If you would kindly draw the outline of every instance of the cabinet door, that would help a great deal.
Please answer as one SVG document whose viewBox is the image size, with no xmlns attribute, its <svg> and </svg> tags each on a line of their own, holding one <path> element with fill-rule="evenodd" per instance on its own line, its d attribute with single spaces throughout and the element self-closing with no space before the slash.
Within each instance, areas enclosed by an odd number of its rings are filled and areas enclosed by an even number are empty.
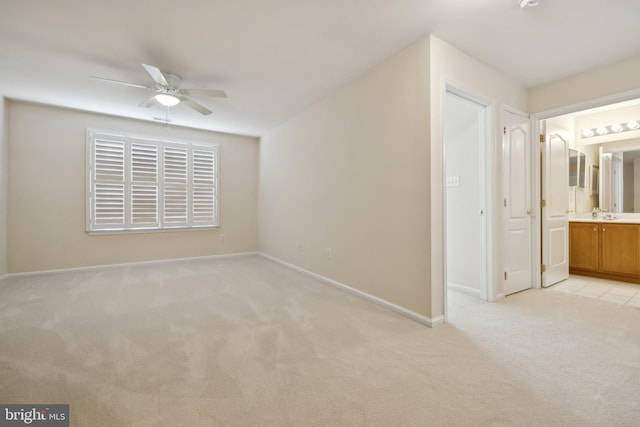
<svg viewBox="0 0 640 427">
<path fill-rule="evenodd" d="M 636 275 L 640 274 L 640 261 L 639 257 L 640 243 L 640 226 L 632 224 L 614 224 L 602 223 L 600 237 L 601 241 L 600 260 L 600 269 L 602 272 L 622 274 Z"/>
<path fill-rule="evenodd" d="M 570 228 L 569 255 L 570 253 L 569 264 L 570 268 L 598 271 L 598 251 L 599 225 L 596 223 L 585 223 L 571 222 Z"/>
</svg>

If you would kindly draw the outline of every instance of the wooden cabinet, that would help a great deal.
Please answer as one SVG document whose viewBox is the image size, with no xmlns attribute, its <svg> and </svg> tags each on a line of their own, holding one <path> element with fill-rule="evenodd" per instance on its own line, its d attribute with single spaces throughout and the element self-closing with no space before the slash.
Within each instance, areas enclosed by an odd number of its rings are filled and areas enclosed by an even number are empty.
<svg viewBox="0 0 640 427">
<path fill-rule="evenodd" d="M 599 267 L 599 223 L 594 223 L 571 222 L 570 227 L 569 254 L 569 264 L 570 268 L 598 271 Z"/>
<path fill-rule="evenodd" d="M 618 224 L 600 223 L 600 270 L 609 273 L 621 274 L 640 275 L 640 261 L 639 257 L 640 235 L 640 226 L 635 224 Z"/>
<path fill-rule="evenodd" d="M 571 273 L 640 283 L 640 224 L 603 223 L 599 222 L 570 222 L 569 268 Z"/>
</svg>

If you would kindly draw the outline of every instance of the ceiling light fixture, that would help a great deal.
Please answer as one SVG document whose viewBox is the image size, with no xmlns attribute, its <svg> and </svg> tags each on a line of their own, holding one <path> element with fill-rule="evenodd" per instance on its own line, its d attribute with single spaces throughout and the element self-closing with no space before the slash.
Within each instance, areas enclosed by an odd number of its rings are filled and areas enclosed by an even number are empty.
<svg viewBox="0 0 640 427">
<path fill-rule="evenodd" d="M 596 136 L 602 136 L 606 135 L 610 133 L 618 133 L 622 132 L 640 130 L 640 121 L 633 120 L 626 123 L 622 123 L 614 124 L 606 126 L 600 126 L 596 128 L 591 128 L 585 129 L 581 132 L 582 138 L 590 138 Z"/>
<path fill-rule="evenodd" d="M 161 104 L 165 106 L 170 107 L 177 105 L 180 101 L 180 99 L 175 96 L 168 94 L 162 93 L 158 93 L 160 94 L 155 95 L 155 99 Z"/>
<path fill-rule="evenodd" d="M 540 2 L 540 0 L 518 0 L 521 9 L 522 8 L 523 9 L 529 7 L 533 7 L 537 6 Z"/>
</svg>

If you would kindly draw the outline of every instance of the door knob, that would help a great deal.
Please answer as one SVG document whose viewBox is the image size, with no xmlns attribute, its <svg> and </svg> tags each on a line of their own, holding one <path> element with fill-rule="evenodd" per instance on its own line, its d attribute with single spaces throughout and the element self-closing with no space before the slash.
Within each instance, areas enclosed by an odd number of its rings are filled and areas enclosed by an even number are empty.
<svg viewBox="0 0 640 427">
<path fill-rule="evenodd" d="M 574 212 L 574 210 L 566 209 L 565 213 L 566 212 L 568 214 Z"/>
<path fill-rule="evenodd" d="M 531 215 L 532 214 L 532 210 L 531 209 L 527 209 L 527 215 Z"/>
</svg>

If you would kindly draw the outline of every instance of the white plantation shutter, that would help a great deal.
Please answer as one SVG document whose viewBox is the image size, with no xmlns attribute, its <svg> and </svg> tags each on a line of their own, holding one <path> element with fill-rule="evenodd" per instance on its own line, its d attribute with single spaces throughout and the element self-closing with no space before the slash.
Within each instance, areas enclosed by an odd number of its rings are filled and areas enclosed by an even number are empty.
<svg viewBox="0 0 640 427">
<path fill-rule="evenodd" d="M 130 221 L 131 225 L 135 226 L 158 227 L 159 223 L 158 212 L 158 148 L 157 144 L 132 142 L 130 145 L 131 177 L 131 187 L 130 196 L 131 216 Z"/>
<path fill-rule="evenodd" d="M 198 147 L 192 149 L 193 163 L 192 186 L 192 199 L 193 215 L 192 220 L 194 224 L 207 224 L 214 223 L 216 214 L 215 203 L 215 172 L 216 168 L 215 159 L 215 152 Z"/>
<path fill-rule="evenodd" d="M 92 167 L 90 177 L 93 188 L 91 200 L 91 216 L 93 225 L 97 228 L 103 228 L 124 227 L 125 221 L 125 142 L 116 138 L 101 138 L 95 140 L 91 152 Z"/>
<path fill-rule="evenodd" d="M 165 141 L 88 131 L 88 176 L 87 231 L 115 231 L 213 227 L 218 225 L 218 147 L 214 145 L 204 145 L 185 142 Z"/>
<path fill-rule="evenodd" d="M 165 145 L 164 150 L 164 214 L 163 218 L 166 227 L 173 227 L 188 226 L 189 220 L 188 177 L 188 151 L 187 146 Z"/>
</svg>

